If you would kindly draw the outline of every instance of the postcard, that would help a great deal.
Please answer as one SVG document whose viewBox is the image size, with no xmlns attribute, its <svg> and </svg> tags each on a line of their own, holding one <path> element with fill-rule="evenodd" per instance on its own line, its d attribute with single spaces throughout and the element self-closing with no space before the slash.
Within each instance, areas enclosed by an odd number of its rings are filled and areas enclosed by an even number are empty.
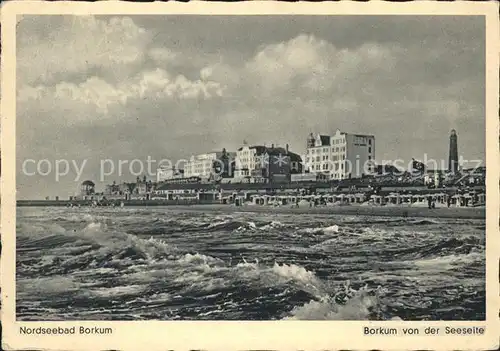
<svg viewBox="0 0 500 351">
<path fill-rule="evenodd" d="M 482 2 L 319 2 L 158 3 L 106 2 L 13 2 L 2 5 L 1 204 L 1 285 L 2 347 L 6 350 L 29 349 L 60 350 L 293 350 L 386 349 L 478 350 L 499 347 L 499 269 L 499 31 L 498 4 Z"/>
</svg>

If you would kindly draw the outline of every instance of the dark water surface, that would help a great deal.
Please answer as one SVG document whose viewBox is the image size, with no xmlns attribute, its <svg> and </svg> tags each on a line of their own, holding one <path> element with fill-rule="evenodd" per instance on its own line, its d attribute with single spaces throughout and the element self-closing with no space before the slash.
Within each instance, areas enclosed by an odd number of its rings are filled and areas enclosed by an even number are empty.
<svg viewBox="0 0 500 351">
<path fill-rule="evenodd" d="M 485 220 L 425 219 L 319 215 L 207 212 L 164 208 L 45 208 L 17 208 L 17 318 L 21 320 L 131 320 L 226 319 L 230 320 L 319 319 L 357 320 L 366 319 L 441 320 L 480 320 L 485 318 Z"/>
</svg>

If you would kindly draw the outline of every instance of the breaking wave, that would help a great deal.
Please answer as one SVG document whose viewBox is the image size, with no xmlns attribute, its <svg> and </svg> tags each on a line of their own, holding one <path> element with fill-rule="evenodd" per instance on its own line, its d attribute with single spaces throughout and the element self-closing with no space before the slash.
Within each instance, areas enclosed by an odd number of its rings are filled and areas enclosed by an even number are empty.
<svg viewBox="0 0 500 351">
<path fill-rule="evenodd" d="M 17 265 L 18 317 L 23 320 L 90 319 L 231 319 L 377 320 L 386 319 L 481 319 L 484 315 L 484 233 L 476 222 L 459 224 L 451 232 L 447 223 L 409 219 L 387 220 L 317 216 L 309 218 L 305 216 L 238 214 L 230 216 L 208 213 L 170 213 L 164 209 L 142 210 L 135 212 L 103 210 L 99 213 L 71 212 L 65 216 L 58 210 L 46 209 L 44 215 L 18 214 Z M 436 296 L 432 302 L 421 297 L 428 295 Z"/>
</svg>

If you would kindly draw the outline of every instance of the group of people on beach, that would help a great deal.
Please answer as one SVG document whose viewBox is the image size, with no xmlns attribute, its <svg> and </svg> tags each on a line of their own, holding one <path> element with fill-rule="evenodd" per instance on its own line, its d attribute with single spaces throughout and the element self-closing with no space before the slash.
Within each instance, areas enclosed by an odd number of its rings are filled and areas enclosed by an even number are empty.
<svg viewBox="0 0 500 351">
<path fill-rule="evenodd" d="M 437 206 L 436 205 L 435 201 L 431 195 L 430 194 L 427 198 L 428 206 L 429 209 L 433 209 Z M 451 203 L 451 201 L 450 197 L 448 197 L 447 202 L 447 206 L 450 207 Z"/>
</svg>

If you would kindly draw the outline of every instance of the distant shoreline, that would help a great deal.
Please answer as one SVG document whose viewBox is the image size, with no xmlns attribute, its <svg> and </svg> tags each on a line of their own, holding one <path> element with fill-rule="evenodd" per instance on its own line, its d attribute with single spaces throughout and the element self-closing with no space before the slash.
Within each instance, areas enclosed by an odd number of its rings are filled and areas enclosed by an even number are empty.
<svg viewBox="0 0 500 351">
<path fill-rule="evenodd" d="M 376 216 L 399 217 L 418 217 L 441 218 L 472 219 L 485 219 L 486 215 L 485 207 L 458 207 L 429 209 L 424 207 L 376 206 L 361 206 L 357 205 L 351 206 L 300 207 L 295 209 L 290 206 L 284 206 L 276 207 L 270 206 L 248 205 L 238 206 L 215 203 L 197 204 L 199 203 L 179 203 L 175 201 L 144 201 L 139 200 L 124 202 L 125 207 L 151 207 L 168 206 L 169 209 L 180 210 L 222 212 L 228 213 L 239 212 L 298 214 L 318 214 Z M 36 201 L 20 200 L 16 203 L 18 207 L 63 207 L 69 204 L 69 201 L 52 201 L 42 200 Z M 84 202 L 77 202 L 84 206 L 90 204 L 90 201 Z"/>
</svg>

